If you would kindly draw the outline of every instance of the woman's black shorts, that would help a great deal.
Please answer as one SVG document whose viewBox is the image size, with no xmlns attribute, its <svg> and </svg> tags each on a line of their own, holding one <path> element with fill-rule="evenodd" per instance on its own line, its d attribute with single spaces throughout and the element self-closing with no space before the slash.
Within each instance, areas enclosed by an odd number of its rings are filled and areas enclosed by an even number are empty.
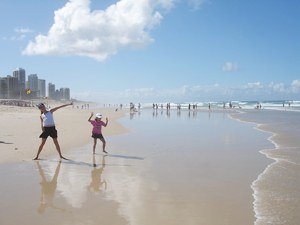
<svg viewBox="0 0 300 225">
<path fill-rule="evenodd" d="M 103 135 L 101 134 L 92 133 L 92 137 L 95 138 L 104 139 Z"/>
<path fill-rule="evenodd" d="M 51 127 L 44 127 L 44 131 L 43 132 L 39 137 L 45 139 L 47 139 L 49 135 L 51 138 L 57 138 L 57 131 L 55 127 L 55 126 Z"/>
</svg>

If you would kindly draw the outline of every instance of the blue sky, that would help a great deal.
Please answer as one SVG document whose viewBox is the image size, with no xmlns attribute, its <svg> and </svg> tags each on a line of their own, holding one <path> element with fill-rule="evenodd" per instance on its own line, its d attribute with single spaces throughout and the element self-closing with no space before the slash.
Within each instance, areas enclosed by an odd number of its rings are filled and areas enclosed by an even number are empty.
<svg viewBox="0 0 300 225">
<path fill-rule="evenodd" d="M 0 76 L 10 75 L 15 68 L 23 67 L 28 75 L 34 73 L 59 87 L 70 87 L 72 96 L 81 99 L 102 102 L 113 102 L 192 101 L 255 100 L 286 99 L 300 99 L 300 2 L 296 0 L 285 1 L 281 0 L 255 0 L 251 1 L 229 0 L 124 0 L 117 1 L 106 0 L 0 0 L 0 19 L 1 23 L 0 38 Z"/>
</svg>

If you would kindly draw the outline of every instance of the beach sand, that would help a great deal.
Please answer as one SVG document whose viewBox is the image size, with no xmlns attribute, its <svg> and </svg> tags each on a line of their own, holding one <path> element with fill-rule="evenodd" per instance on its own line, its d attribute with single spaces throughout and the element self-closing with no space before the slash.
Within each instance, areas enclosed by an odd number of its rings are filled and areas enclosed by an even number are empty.
<svg viewBox="0 0 300 225">
<path fill-rule="evenodd" d="M 288 225 L 294 225 L 299 224 L 300 218 L 300 159 L 300 112 L 286 111 L 254 110 L 249 112 L 235 115 L 233 117 L 243 121 L 255 123 L 258 129 L 269 133 L 269 140 L 274 144 L 274 148 L 261 150 L 261 153 L 274 161 L 257 177 L 252 186 L 254 193 L 255 200 L 254 203 L 254 208 L 257 219 L 255 223 L 257 225 L 273 224 Z"/>
<path fill-rule="evenodd" d="M 253 129 L 255 123 L 243 123 L 228 117 L 231 112 L 221 110 L 212 112 L 204 111 L 193 112 L 172 110 L 169 114 L 163 111 L 144 110 L 138 113 L 129 114 L 117 120 L 130 131 L 122 135 L 113 136 L 107 135 L 107 149 L 110 154 L 104 156 L 98 146 L 96 155 L 92 155 L 92 143 L 70 148 L 66 155 L 73 160 L 59 162 L 56 156 L 46 156 L 44 160 L 5 164 L 0 165 L 0 176 L 3 184 L 0 188 L 1 199 L 0 214 L 0 224 L 13 225 L 22 223 L 29 224 L 61 224 L 66 225 L 93 224 L 168 225 L 186 224 L 193 225 L 241 225 L 254 224 L 256 220 L 253 206 L 254 196 L 253 183 L 273 161 L 258 151 L 264 149 L 271 149 L 275 146 L 268 139 L 271 134 Z M 58 112 L 55 118 L 60 125 L 58 113 L 66 115 L 70 109 Z M 73 129 L 78 125 L 71 121 Z M 87 137 L 91 128 L 87 126 Z M 58 131 L 65 133 L 61 126 Z M 84 123 L 87 119 L 85 114 Z"/>
<path fill-rule="evenodd" d="M 26 108 L 25 107 L 9 106 L 0 105 L 0 123 L 1 127 L 0 132 L 0 146 L 1 152 L 0 163 L 6 163 L 28 161 L 34 158 L 40 143 L 39 135 L 41 134 L 40 112 L 36 107 Z M 109 119 L 109 126 L 103 130 L 104 135 L 115 135 L 129 132 L 126 128 L 115 121 L 123 116 L 125 112 L 119 111 L 115 112 L 115 109 L 107 108 L 88 110 L 77 109 L 77 107 L 68 106 L 54 112 L 54 118 L 58 132 L 58 138 L 62 153 L 67 155 L 67 152 L 75 147 L 84 145 L 93 141 L 91 137 L 91 132 L 92 128 L 91 124 L 87 121 L 90 115 L 91 111 L 103 113 L 104 121 L 107 116 Z M 46 158 L 51 155 L 57 155 L 57 151 L 51 138 L 48 138 L 40 157 L 42 158 Z"/>
</svg>

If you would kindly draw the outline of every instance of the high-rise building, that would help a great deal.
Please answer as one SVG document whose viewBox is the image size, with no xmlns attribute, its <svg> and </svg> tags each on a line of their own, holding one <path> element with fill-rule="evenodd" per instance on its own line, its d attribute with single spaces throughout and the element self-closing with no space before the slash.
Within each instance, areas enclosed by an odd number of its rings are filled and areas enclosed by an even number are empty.
<svg viewBox="0 0 300 225">
<path fill-rule="evenodd" d="M 68 88 L 60 88 L 60 99 L 65 100 L 70 100 L 70 89 Z"/>
<path fill-rule="evenodd" d="M 55 84 L 49 83 L 48 86 L 48 98 L 51 99 L 56 99 L 56 97 Z"/>
<path fill-rule="evenodd" d="M 13 77 L 17 78 L 18 80 L 19 91 L 20 93 L 24 91 L 26 88 L 26 74 L 25 70 L 21 68 L 17 68 L 17 69 L 13 71 Z"/>
<path fill-rule="evenodd" d="M 30 90 L 36 92 L 34 91 L 38 91 L 38 78 L 37 74 L 32 74 L 28 76 L 28 87 Z"/>
<path fill-rule="evenodd" d="M 38 79 L 38 87 L 39 97 L 44 98 L 42 97 L 46 97 L 46 81 L 43 79 Z"/>
<path fill-rule="evenodd" d="M 7 79 L 3 77 L 4 78 L 0 78 L 0 99 L 4 99 L 8 98 L 7 83 Z"/>
<path fill-rule="evenodd" d="M 55 100 L 61 100 L 61 94 L 60 90 L 57 89 L 55 92 Z"/>
<path fill-rule="evenodd" d="M 20 95 L 18 85 L 19 87 L 18 79 L 15 77 L 10 76 L 8 75 L 9 76 L 0 79 L 0 97 L 3 98 L 10 99 L 14 99 L 19 98 Z"/>
<path fill-rule="evenodd" d="M 19 80 L 16 78 L 11 76 L 7 76 L 7 80 L 8 84 L 7 82 L 8 92 L 8 98 L 10 99 L 14 99 L 19 97 L 20 95 L 19 84 Z"/>
</svg>

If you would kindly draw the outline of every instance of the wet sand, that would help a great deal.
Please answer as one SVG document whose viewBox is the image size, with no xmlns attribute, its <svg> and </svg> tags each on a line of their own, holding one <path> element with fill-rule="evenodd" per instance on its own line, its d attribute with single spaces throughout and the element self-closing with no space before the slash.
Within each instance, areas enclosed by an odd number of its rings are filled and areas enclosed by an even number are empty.
<svg viewBox="0 0 300 225">
<path fill-rule="evenodd" d="M 300 218 L 300 168 L 300 112 L 282 111 L 254 110 L 249 112 L 235 115 L 234 117 L 242 121 L 251 122 L 255 123 L 258 129 L 269 133 L 269 140 L 274 144 L 274 148 L 261 150 L 261 153 L 274 161 L 258 176 L 258 177 L 253 183 L 252 187 L 255 194 L 255 199 L 254 206 L 257 219 L 255 223 L 257 225 L 271 224 L 290 225 L 294 225 L 299 224 Z"/>
<path fill-rule="evenodd" d="M 174 110 L 169 113 L 149 110 L 143 110 L 142 112 L 129 115 L 118 121 L 132 132 L 123 135 L 107 137 L 109 155 L 103 156 L 98 145 L 97 154 L 93 157 L 91 144 L 86 146 L 74 149 L 66 154 L 72 160 L 59 162 L 54 158 L 33 162 L 27 162 L 5 165 L 0 165 L 0 175 L 2 184 L 0 188 L 0 195 L 2 203 L 0 207 L 0 224 L 13 225 L 22 223 L 29 224 L 90 224 L 171 225 L 183 224 L 196 225 L 240 225 L 255 224 L 255 214 L 253 208 L 253 192 L 251 185 L 272 161 L 259 152 L 258 150 L 272 148 L 273 144 L 267 140 L 270 134 L 253 129 L 254 124 L 247 124 L 228 118 L 228 113 L 220 111 L 210 113 L 206 111 L 193 112 L 183 111 L 179 113 Z"/>
</svg>

